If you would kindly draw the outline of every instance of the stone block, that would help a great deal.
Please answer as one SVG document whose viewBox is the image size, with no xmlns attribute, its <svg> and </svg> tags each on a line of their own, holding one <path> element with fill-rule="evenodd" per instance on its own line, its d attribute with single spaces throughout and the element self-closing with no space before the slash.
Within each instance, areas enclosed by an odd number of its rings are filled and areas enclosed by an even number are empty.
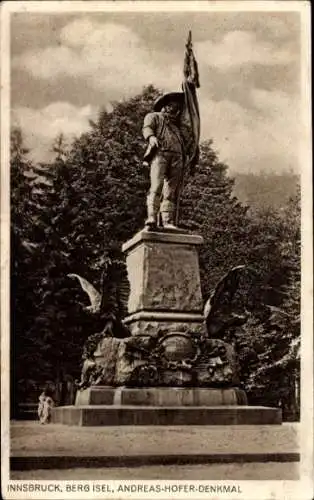
<svg viewBox="0 0 314 500">
<path fill-rule="evenodd" d="M 61 424 L 87 426 L 109 426 L 132 425 L 209 425 L 277 425 L 282 423 L 281 409 L 273 408 L 249 406 L 189 406 L 173 407 L 135 406 L 100 406 L 78 406 L 55 408 L 52 413 L 52 422 Z"/>
<path fill-rule="evenodd" d="M 183 332 L 193 334 L 205 334 L 205 328 L 203 315 L 199 313 L 185 313 L 171 312 L 141 311 L 130 315 L 124 320 L 133 335 L 149 335 L 159 337 L 168 333 Z"/>
<path fill-rule="evenodd" d="M 129 314 L 141 311 L 171 311 L 200 313 L 203 308 L 201 290 L 197 246 L 203 243 L 202 237 L 188 234 L 153 232 L 143 230 L 121 247 L 126 254 L 126 260 L 130 285 L 130 293 L 128 307 Z"/>
<path fill-rule="evenodd" d="M 95 405 L 109 405 L 113 404 L 114 400 L 115 389 L 111 387 L 96 386 L 92 386 L 88 388 L 83 390 L 77 391 L 75 403 L 76 406 Z"/>
<path fill-rule="evenodd" d="M 202 388 L 195 388 L 161 387 L 133 388 L 119 387 L 119 388 L 99 386 L 93 386 L 77 393 L 75 406 L 99 405 L 144 406 L 168 407 L 189 406 L 218 406 L 247 405 L 246 393 L 242 390 L 237 388 L 220 389 Z"/>
</svg>

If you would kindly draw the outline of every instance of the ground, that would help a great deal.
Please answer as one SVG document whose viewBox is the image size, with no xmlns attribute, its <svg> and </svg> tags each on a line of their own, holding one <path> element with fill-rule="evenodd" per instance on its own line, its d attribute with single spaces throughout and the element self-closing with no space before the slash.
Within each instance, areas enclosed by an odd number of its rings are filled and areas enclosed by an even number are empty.
<svg viewBox="0 0 314 500">
<path fill-rule="evenodd" d="M 258 453 L 297 452 L 299 439 L 299 425 L 294 423 L 287 423 L 282 425 L 188 426 L 115 426 L 89 427 L 69 426 L 58 424 L 41 425 L 35 421 L 30 422 L 16 421 L 11 424 L 11 454 L 16 456 L 67 455 L 87 455 L 91 456 L 108 455 L 123 456 L 127 455 L 162 454 L 178 454 L 239 453 Z"/>
<path fill-rule="evenodd" d="M 123 467 L 109 468 L 79 468 L 58 470 L 54 469 L 50 469 L 46 470 L 42 469 L 26 471 L 12 471 L 10 479 L 39 480 L 138 480 L 189 480 L 193 481 L 204 480 L 297 480 L 299 463 L 277 463 L 271 462 L 264 463 L 224 464 L 184 465 L 162 466 L 148 466 L 127 468 Z"/>
<path fill-rule="evenodd" d="M 52 480 L 91 479 L 138 479 L 239 480 L 298 480 L 298 460 L 286 456 L 299 454 L 299 424 L 291 423 L 280 425 L 256 426 L 150 426 L 88 427 L 65 426 L 58 424 L 41 425 L 37 422 L 15 422 L 11 423 L 11 457 L 22 461 L 17 470 L 12 470 L 11 479 L 48 479 Z M 212 463 L 206 457 L 229 456 L 236 454 L 238 463 Z M 180 455 L 185 457 L 184 463 L 170 463 L 162 466 L 162 457 L 168 457 L 173 456 L 175 461 Z M 35 460 L 37 466 L 23 468 L 24 460 Z M 92 463 L 87 457 L 98 457 L 103 464 Z M 73 465 L 59 466 L 65 458 L 70 460 Z M 280 454 L 278 459 L 269 459 L 269 454 Z M 122 463 L 125 457 L 132 459 L 133 463 Z M 253 454 L 260 458 L 248 460 L 248 456 Z M 200 463 L 195 463 L 201 455 L 205 457 Z M 155 461 L 150 463 L 147 457 L 152 457 Z M 242 459 L 246 463 L 239 463 Z M 120 462 L 117 467 L 117 458 Z"/>
</svg>

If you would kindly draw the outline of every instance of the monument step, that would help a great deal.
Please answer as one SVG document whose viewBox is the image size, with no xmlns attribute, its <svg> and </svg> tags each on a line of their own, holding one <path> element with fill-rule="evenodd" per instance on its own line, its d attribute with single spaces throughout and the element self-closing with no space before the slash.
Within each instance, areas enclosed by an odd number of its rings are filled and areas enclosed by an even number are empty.
<svg viewBox="0 0 314 500">
<path fill-rule="evenodd" d="M 52 412 L 52 422 L 60 424 L 86 426 L 153 425 L 163 425 L 167 426 L 178 425 L 272 425 L 277 425 L 282 423 L 282 417 L 281 410 L 276 408 L 253 406 L 199 406 L 195 407 L 187 406 L 173 406 L 169 407 L 126 405 L 91 405 L 87 406 L 69 406 L 54 408 Z"/>
<path fill-rule="evenodd" d="M 199 406 L 240 405 L 247 405 L 247 400 L 245 392 L 238 388 L 191 388 L 187 387 L 183 388 L 175 387 L 150 387 L 134 388 L 120 387 L 92 386 L 84 390 L 78 391 L 76 397 L 76 405 L 80 406 L 89 405 L 136 405 L 161 407 L 184 406 L 194 407 Z"/>
</svg>

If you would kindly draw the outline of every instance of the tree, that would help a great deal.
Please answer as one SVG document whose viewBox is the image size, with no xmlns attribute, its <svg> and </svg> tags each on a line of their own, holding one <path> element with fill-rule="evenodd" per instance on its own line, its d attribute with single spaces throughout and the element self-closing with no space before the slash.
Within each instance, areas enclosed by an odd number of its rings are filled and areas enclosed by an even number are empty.
<svg viewBox="0 0 314 500">
<path fill-rule="evenodd" d="M 221 277 L 234 266 L 247 263 L 247 242 L 248 238 L 247 223 L 247 207 L 241 204 L 232 193 L 234 182 L 227 174 L 228 167 L 220 161 L 212 146 L 212 141 L 201 143 L 199 165 L 194 176 L 187 178 L 185 187 L 182 194 L 181 211 L 181 225 L 202 235 L 204 239 L 204 244 L 200 252 L 200 260 L 201 278 L 204 298 L 206 299 L 212 289 Z"/>
<path fill-rule="evenodd" d="M 68 229 L 69 221 L 72 215 L 68 208 L 68 196 L 72 191 L 73 187 L 66 162 L 67 156 L 63 136 L 59 135 L 53 145 L 53 150 L 56 154 L 54 162 L 49 167 L 49 171 L 43 164 L 36 170 L 40 183 L 41 189 L 37 191 L 37 203 L 40 208 L 40 219 L 38 223 L 42 229 L 41 260 L 38 264 L 38 285 L 41 291 L 37 317 L 36 316 L 31 334 L 36 341 L 41 359 L 41 373 L 39 378 L 42 382 L 48 379 L 53 380 L 57 385 L 63 383 L 69 374 L 78 374 L 81 345 L 83 341 L 82 332 L 87 326 L 89 318 L 80 309 L 77 293 L 71 289 L 67 275 L 71 268 L 71 264 L 69 248 L 70 244 Z"/>
<path fill-rule="evenodd" d="M 34 220 L 36 213 L 32 200 L 32 182 L 34 178 L 33 165 L 28 158 L 28 150 L 24 145 L 22 133 L 19 128 L 14 128 L 11 133 L 10 175 L 11 179 L 11 388 L 11 408 L 14 416 L 17 410 L 17 402 L 18 382 L 31 377 L 29 367 L 35 360 L 31 339 L 27 336 L 37 312 L 36 308 L 37 298 L 34 276 L 37 264 L 36 259 L 38 247 L 34 240 Z"/>
<path fill-rule="evenodd" d="M 281 284 L 280 291 L 282 299 L 279 307 L 272 307 L 269 318 L 264 323 L 264 330 L 268 335 L 269 341 L 263 357 L 263 364 L 255 374 L 255 381 L 263 386 L 267 380 L 271 379 L 273 383 L 273 391 L 283 408 L 284 412 L 289 413 L 293 417 L 297 416 L 299 411 L 298 404 L 299 397 L 300 357 L 300 300 L 301 280 L 300 269 L 301 247 L 301 239 L 300 230 L 301 226 L 300 213 L 300 193 L 291 198 L 280 215 L 282 230 L 279 247 L 281 254 L 281 270 L 285 277 L 285 281 Z"/>
<path fill-rule="evenodd" d="M 275 406 L 282 406 L 285 418 L 299 418 L 300 357 L 300 292 L 301 288 L 300 275 L 300 202 L 299 194 L 295 197 L 291 198 L 284 209 L 279 212 L 267 210 L 265 214 L 259 214 L 261 218 L 254 222 L 254 228 L 258 227 L 263 236 L 262 247 L 255 245 L 256 255 L 260 263 L 259 273 L 262 278 L 259 297 L 260 302 L 258 308 L 253 309 L 249 321 L 241 331 L 236 332 L 236 337 L 243 363 L 247 368 L 243 374 L 242 382 L 249 394 L 251 401 L 260 404 L 267 404 Z M 264 226 L 260 220 L 269 222 Z M 248 367 L 250 358 L 252 362 Z M 252 356 L 252 351 L 257 354 Z"/>
</svg>

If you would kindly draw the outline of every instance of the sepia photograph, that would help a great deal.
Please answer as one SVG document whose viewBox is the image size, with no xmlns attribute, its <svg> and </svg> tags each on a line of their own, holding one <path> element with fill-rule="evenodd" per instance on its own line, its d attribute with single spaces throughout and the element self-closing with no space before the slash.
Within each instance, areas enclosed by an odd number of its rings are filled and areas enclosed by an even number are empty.
<svg viewBox="0 0 314 500">
<path fill-rule="evenodd" d="M 7 499 L 128 498 L 228 498 L 310 500 L 313 496 L 313 325 L 311 109 L 310 98 L 310 10 L 308 2 L 174 2 L 43 2 L 4 2 L 1 14 L 1 329 L 2 496 Z"/>
</svg>

